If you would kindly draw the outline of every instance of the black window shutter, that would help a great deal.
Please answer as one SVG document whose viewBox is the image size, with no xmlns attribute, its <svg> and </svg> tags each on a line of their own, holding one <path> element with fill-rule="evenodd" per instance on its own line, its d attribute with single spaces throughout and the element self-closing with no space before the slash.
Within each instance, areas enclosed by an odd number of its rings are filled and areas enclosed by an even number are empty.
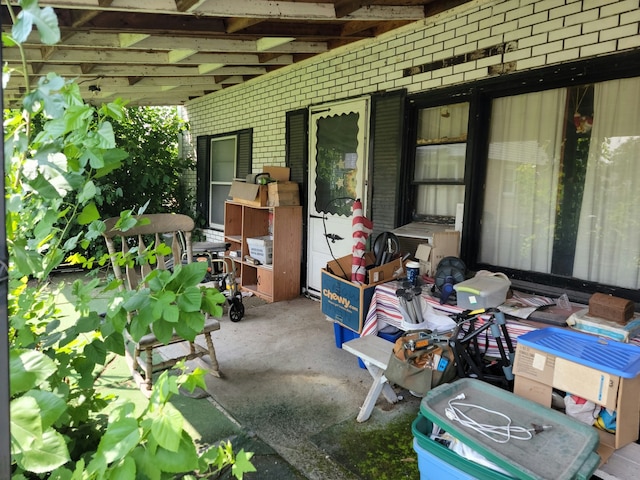
<svg viewBox="0 0 640 480">
<path fill-rule="evenodd" d="M 209 179 L 210 163 L 210 144 L 211 136 L 206 135 L 197 137 L 197 146 L 196 151 L 197 155 L 196 170 L 196 213 L 198 217 L 208 222 L 209 200 L 209 193 L 210 183 Z"/>
<path fill-rule="evenodd" d="M 406 90 L 401 90 L 372 96 L 371 144 L 370 193 L 371 218 L 374 225 L 373 238 L 383 231 L 387 231 L 397 227 L 399 204 L 401 200 L 400 188 L 403 153 L 403 144 Z"/>
<path fill-rule="evenodd" d="M 290 180 L 296 182 L 300 185 L 300 199 L 302 205 L 306 205 L 307 180 L 308 162 L 308 112 L 306 108 L 293 111 L 287 112 L 286 117 L 286 140 L 285 163 L 291 170 Z"/>
<path fill-rule="evenodd" d="M 237 153 L 236 176 L 237 178 L 244 179 L 250 173 L 252 173 L 252 129 L 248 129 L 237 132 Z"/>
</svg>

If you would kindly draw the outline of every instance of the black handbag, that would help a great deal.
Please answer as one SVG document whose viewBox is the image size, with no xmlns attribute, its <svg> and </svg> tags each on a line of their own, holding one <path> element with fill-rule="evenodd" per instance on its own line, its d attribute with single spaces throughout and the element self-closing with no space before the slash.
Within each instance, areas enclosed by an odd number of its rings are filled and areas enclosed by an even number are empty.
<svg viewBox="0 0 640 480">
<path fill-rule="evenodd" d="M 423 395 L 432 388 L 443 383 L 449 382 L 455 378 L 456 370 L 453 353 L 446 340 L 436 338 L 424 332 L 411 332 L 400 337 L 396 341 L 385 372 L 385 376 L 389 382 L 397 385 L 417 394 Z"/>
</svg>

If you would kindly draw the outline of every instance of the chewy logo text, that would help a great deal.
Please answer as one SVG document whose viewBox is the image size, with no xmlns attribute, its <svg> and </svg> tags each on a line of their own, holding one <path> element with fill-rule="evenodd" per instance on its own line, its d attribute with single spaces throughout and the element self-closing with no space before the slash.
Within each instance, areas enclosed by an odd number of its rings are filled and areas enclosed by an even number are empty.
<svg viewBox="0 0 640 480">
<path fill-rule="evenodd" d="M 346 309 L 349 310 L 351 306 L 351 302 L 348 298 L 342 297 L 328 289 L 323 289 L 323 296 L 332 301 L 336 302 Z"/>
</svg>

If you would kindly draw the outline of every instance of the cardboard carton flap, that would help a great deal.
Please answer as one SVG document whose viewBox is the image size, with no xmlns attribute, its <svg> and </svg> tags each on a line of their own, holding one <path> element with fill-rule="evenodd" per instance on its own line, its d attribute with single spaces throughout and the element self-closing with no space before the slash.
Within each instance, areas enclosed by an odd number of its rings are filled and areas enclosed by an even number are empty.
<svg viewBox="0 0 640 480">
<path fill-rule="evenodd" d="M 270 166 L 263 166 L 263 172 L 268 173 L 271 178 L 277 181 L 290 181 L 290 167 Z"/>
<path fill-rule="evenodd" d="M 240 198 L 248 200 L 252 200 L 255 199 L 259 191 L 260 185 L 256 184 L 249 183 L 237 181 L 233 181 L 229 192 L 229 196 L 235 198 Z"/>
</svg>

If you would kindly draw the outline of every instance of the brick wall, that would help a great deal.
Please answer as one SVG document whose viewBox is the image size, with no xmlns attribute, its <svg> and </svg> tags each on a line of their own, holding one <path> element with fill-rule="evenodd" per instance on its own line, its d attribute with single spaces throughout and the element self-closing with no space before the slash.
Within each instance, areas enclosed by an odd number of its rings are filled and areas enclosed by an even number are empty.
<svg viewBox="0 0 640 480">
<path fill-rule="evenodd" d="M 283 165 L 285 157 L 285 115 L 287 111 L 344 98 L 403 88 L 412 94 L 440 87 L 462 84 L 490 76 L 519 72 L 560 63 L 640 48 L 640 0 L 477 0 L 425 20 L 386 34 L 374 40 L 362 41 L 280 69 L 264 76 L 192 101 L 186 106 L 191 126 L 191 154 L 195 158 L 195 138 L 199 135 L 221 133 L 253 127 L 253 165 L 255 171 L 268 164 Z"/>
</svg>

